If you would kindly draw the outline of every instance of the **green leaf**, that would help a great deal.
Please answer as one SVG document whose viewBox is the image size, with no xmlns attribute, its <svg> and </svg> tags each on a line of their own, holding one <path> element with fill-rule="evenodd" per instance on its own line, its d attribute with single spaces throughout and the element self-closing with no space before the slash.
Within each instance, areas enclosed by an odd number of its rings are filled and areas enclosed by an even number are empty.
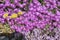
<svg viewBox="0 0 60 40">
<path fill-rule="evenodd" d="M 37 0 L 41 3 L 44 1 L 42 0 Z"/>
<path fill-rule="evenodd" d="M 47 23 L 46 28 L 49 28 L 50 25 L 48 24 Z"/>
<path fill-rule="evenodd" d="M 23 4 L 23 1 L 19 2 L 22 4 Z"/>
<path fill-rule="evenodd" d="M 30 0 L 30 4 L 32 1 L 33 0 Z"/>
<path fill-rule="evenodd" d="M 45 5 L 45 4 L 44 0 L 37 0 L 42 4 L 40 5 Z"/>
<path fill-rule="evenodd" d="M 54 15 L 56 13 L 56 9 L 54 8 L 55 9 L 51 10 Z"/>
<path fill-rule="evenodd" d="M 9 24 L 5 24 L 4 26 L 9 28 L 10 27 Z"/>
<path fill-rule="evenodd" d="M 11 3 L 14 3 L 14 0 L 10 0 Z"/>
<path fill-rule="evenodd" d="M 60 6 L 58 6 L 56 7 L 60 9 Z"/>
</svg>

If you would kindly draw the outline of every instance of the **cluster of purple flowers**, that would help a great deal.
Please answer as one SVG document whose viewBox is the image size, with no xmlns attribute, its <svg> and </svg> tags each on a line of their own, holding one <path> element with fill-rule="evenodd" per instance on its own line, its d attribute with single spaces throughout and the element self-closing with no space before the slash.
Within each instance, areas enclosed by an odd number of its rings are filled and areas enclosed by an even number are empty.
<svg viewBox="0 0 60 40">
<path fill-rule="evenodd" d="M 36 28 L 45 28 L 47 24 L 48 25 L 52 28 L 52 27 L 60 27 L 60 22 L 59 21 L 60 21 L 60 1 L 59 0 L 53 0 L 53 1 L 52 0 L 44 0 L 40 2 L 39 0 L 31 0 L 29 1 L 29 0 L 24 0 L 22 1 L 22 0 L 14 0 L 12 1 L 12 0 L 5 0 L 0 2 L 0 21 L 1 23 L 5 24 L 5 23 L 8 23 L 12 29 L 16 30 L 17 32 L 21 32 L 21 31 L 28 31 L 31 30 L 36 27 Z M 16 13 L 21 10 L 23 12 L 25 13 L 18 17 L 13 19 L 5 18 L 2 17 L 5 12 L 8 12 L 10 16 L 12 13 Z M 31 2 L 30 1 L 31 1 Z"/>
</svg>

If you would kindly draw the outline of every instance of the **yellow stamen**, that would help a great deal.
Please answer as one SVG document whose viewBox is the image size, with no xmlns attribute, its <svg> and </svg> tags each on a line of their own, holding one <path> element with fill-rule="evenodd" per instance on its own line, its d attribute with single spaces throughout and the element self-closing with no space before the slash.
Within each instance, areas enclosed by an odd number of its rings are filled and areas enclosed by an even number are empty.
<svg viewBox="0 0 60 40">
<path fill-rule="evenodd" d="M 23 14 L 20 10 L 20 12 L 18 12 L 18 15 L 22 15 Z"/>
<path fill-rule="evenodd" d="M 3 16 L 3 18 L 7 18 L 8 17 L 8 13 L 5 13 Z"/>
<path fill-rule="evenodd" d="M 19 16 L 15 13 L 14 13 L 9 17 L 12 18 L 17 18 Z"/>
</svg>

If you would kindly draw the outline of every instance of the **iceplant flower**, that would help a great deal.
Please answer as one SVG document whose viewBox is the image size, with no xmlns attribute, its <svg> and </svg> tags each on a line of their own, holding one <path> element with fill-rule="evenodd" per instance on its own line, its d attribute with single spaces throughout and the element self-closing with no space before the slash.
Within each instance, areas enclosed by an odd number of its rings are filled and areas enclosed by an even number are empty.
<svg viewBox="0 0 60 40">
<path fill-rule="evenodd" d="M 20 12 L 17 12 L 19 13 L 14 13 L 9 17 L 12 18 L 16 18 L 24 13 Z"/>
<path fill-rule="evenodd" d="M 16 14 L 20 15 L 24 14 L 20 11 Z"/>
<path fill-rule="evenodd" d="M 17 18 L 19 16 L 15 13 L 14 13 L 9 17 L 12 18 Z"/>
<path fill-rule="evenodd" d="M 3 18 L 7 18 L 8 17 L 8 13 L 5 13 L 3 16 Z"/>
</svg>

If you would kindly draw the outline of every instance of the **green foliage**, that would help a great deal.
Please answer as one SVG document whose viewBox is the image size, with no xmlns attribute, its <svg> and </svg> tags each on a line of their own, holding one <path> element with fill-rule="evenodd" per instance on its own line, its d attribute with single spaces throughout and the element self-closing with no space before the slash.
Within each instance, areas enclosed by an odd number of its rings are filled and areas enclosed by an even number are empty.
<svg viewBox="0 0 60 40">
<path fill-rule="evenodd" d="M 60 6 L 58 6 L 56 7 L 60 9 Z"/>
<path fill-rule="evenodd" d="M 45 5 L 45 4 L 44 0 L 37 0 L 42 4 L 40 5 Z"/>
<path fill-rule="evenodd" d="M 37 0 L 41 3 L 44 1 L 42 0 Z"/>
<path fill-rule="evenodd" d="M 56 13 L 56 9 L 54 8 L 55 9 L 51 10 L 54 15 Z"/>
<path fill-rule="evenodd" d="M 4 25 L 0 23 L 0 33 L 13 33 L 15 31 L 13 30 L 12 30 L 8 24 L 4 24 Z"/>
<path fill-rule="evenodd" d="M 11 3 L 14 3 L 14 0 L 10 0 Z"/>
</svg>

